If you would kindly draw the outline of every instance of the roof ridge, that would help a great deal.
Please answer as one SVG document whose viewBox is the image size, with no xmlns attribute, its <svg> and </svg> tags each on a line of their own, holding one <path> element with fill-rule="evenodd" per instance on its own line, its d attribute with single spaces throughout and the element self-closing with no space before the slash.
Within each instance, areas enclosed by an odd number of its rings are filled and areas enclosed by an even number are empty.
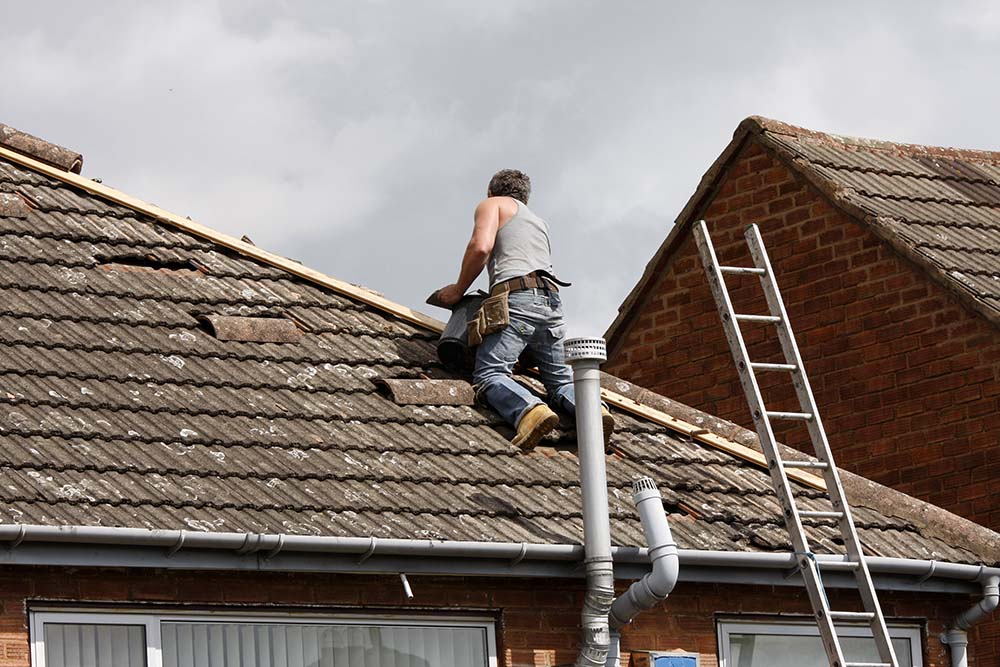
<svg viewBox="0 0 1000 667">
<path fill-rule="evenodd" d="M 798 139 L 804 138 L 838 144 L 843 147 L 890 152 L 899 155 L 979 160 L 1000 163 L 1000 151 L 992 151 L 890 141 L 849 135 L 843 135 L 804 128 L 781 121 L 757 115 L 747 117 L 741 122 L 736 133 L 749 131 L 758 134 L 764 132 L 794 137 Z"/>
<path fill-rule="evenodd" d="M 17 152 L 59 168 L 79 174 L 82 169 L 83 157 L 80 153 L 7 125 L 0 123 L 0 145 Z"/>
</svg>

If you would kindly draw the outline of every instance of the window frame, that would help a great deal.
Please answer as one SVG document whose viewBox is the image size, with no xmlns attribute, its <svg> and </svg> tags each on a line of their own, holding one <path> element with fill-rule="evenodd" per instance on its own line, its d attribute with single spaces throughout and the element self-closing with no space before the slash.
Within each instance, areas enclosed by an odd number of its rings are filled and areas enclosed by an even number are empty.
<svg viewBox="0 0 1000 667">
<path fill-rule="evenodd" d="M 32 667 L 43 667 L 45 663 L 44 623 L 100 625 L 131 625 L 144 627 L 146 646 L 146 667 L 163 667 L 161 625 L 165 622 L 195 623 L 199 622 L 222 623 L 321 625 L 340 625 L 421 626 L 483 629 L 485 633 L 487 667 L 499 667 L 496 632 L 496 619 L 487 616 L 399 614 L 327 613 L 214 610 L 187 611 L 183 610 L 126 610 L 104 611 L 100 609 L 47 609 L 29 610 L 30 659 Z"/>
<path fill-rule="evenodd" d="M 717 620 L 717 634 L 719 645 L 719 667 L 732 667 L 729 634 L 743 634 L 820 637 L 819 629 L 812 620 L 790 618 L 753 620 L 747 619 L 730 619 Z M 922 627 L 912 623 L 887 623 L 890 639 L 905 638 L 909 640 L 913 659 L 913 667 L 924 667 L 922 635 Z M 867 626 L 857 625 L 841 625 L 837 624 L 838 636 L 849 637 L 871 637 L 871 631 Z"/>
</svg>

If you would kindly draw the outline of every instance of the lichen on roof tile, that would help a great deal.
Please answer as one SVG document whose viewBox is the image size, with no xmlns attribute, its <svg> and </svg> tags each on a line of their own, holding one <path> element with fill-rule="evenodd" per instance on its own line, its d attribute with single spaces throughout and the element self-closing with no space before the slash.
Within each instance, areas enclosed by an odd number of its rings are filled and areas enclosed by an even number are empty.
<svg viewBox="0 0 1000 667">
<path fill-rule="evenodd" d="M 38 205 L 27 218 L 0 218 L 0 244 L 9 250 L 0 259 L 0 462 L 6 483 L 0 486 L 0 522 L 462 540 L 569 543 L 581 540 L 578 469 L 572 430 L 560 430 L 549 452 L 522 453 L 512 446 L 498 416 L 481 406 L 399 405 L 376 392 L 376 377 L 469 380 L 441 368 L 433 347 L 434 332 L 303 279 L 1 159 L 0 184 L 26 193 Z M 608 467 L 615 543 L 640 546 L 643 534 L 630 502 L 630 484 L 638 475 L 651 474 L 671 504 L 674 534 L 683 548 L 738 550 L 783 549 L 780 515 L 766 472 L 688 437 L 637 417 L 621 414 Z M 197 317 L 212 313 L 240 317 L 287 317 L 310 332 L 294 345 L 216 340 L 198 326 Z M 865 511 L 866 534 L 879 552 L 907 557 L 915 547 L 944 561 L 960 553 L 942 541 L 875 510 Z M 200 263 L 208 270 L 202 275 L 141 274 L 101 270 L 99 262 L 131 252 Z M 947 246 L 956 250 L 971 237 L 951 235 Z M 795 485 L 800 497 L 811 503 L 812 491 Z M 911 539 L 909 548 L 898 547 L 901 531 Z"/>
</svg>

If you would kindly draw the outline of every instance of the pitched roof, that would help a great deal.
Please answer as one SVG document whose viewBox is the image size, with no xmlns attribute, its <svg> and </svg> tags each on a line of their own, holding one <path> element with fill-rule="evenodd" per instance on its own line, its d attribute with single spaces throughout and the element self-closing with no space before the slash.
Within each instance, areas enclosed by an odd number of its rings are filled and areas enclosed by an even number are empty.
<svg viewBox="0 0 1000 667">
<path fill-rule="evenodd" d="M 0 191 L 27 203 L 0 218 L 0 524 L 92 525 L 215 531 L 577 544 L 582 534 L 575 438 L 566 428 L 537 451 L 524 455 L 509 445 L 510 430 L 482 406 L 399 405 L 377 390 L 376 377 L 451 377 L 436 360 L 434 320 L 107 188 L 0 148 Z M 752 446 L 752 436 L 736 428 L 609 377 L 610 386 L 670 423 L 679 417 L 696 426 L 668 428 L 620 411 L 608 465 L 614 542 L 624 545 L 644 544 L 628 491 L 631 480 L 648 473 L 661 487 L 682 549 L 786 551 L 788 542 L 767 475 L 760 467 L 704 443 L 724 437 Z M 864 540 L 874 555 L 990 563 L 1000 560 L 1000 536 L 920 502 L 848 475 L 859 505 L 855 514 Z M 289 318 L 305 333 L 292 343 L 219 340 L 197 318 L 209 315 Z M 810 530 L 819 551 L 835 549 L 833 527 L 820 522 Z M 802 507 L 819 508 L 817 490 L 795 483 Z"/>
<path fill-rule="evenodd" d="M 897 143 L 825 134 L 754 115 L 741 122 L 732 140 L 707 173 L 678 218 L 670 234 L 647 265 L 644 274 L 619 308 L 619 313 L 607 332 L 608 340 L 617 339 L 618 331 L 672 248 L 674 239 L 687 232 L 689 224 L 699 215 L 729 163 L 747 141 L 757 141 L 770 150 L 791 169 L 805 177 L 843 211 L 865 225 L 975 311 L 1000 327 L 1000 153 Z"/>
</svg>

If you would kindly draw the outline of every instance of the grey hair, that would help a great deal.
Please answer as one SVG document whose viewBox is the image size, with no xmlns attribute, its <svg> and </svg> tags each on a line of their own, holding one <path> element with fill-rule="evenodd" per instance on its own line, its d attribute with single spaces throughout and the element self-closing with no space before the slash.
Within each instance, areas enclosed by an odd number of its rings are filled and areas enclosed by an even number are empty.
<svg viewBox="0 0 1000 667">
<path fill-rule="evenodd" d="M 531 185 L 530 178 L 521 171 L 513 169 L 503 169 L 494 174 L 489 183 L 488 191 L 491 196 L 509 196 L 527 204 L 531 191 Z"/>
</svg>

